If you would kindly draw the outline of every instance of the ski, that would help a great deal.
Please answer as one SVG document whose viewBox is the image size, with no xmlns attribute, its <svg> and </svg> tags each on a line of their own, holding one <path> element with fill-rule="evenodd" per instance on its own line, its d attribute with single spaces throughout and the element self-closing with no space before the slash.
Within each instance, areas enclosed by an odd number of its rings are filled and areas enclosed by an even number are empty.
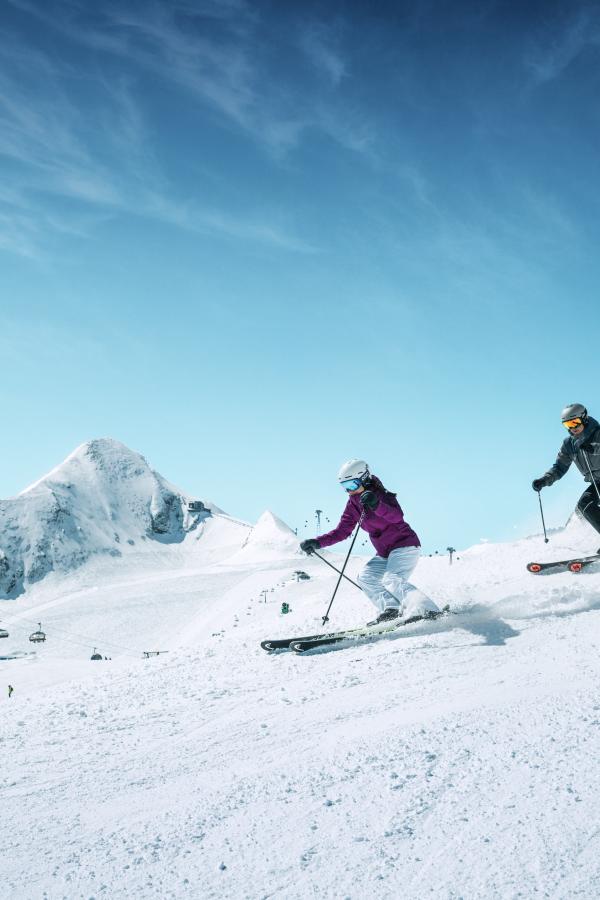
<svg viewBox="0 0 600 900">
<path fill-rule="evenodd" d="M 589 556 L 551 562 L 531 562 L 527 564 L 527 570 L 534 574 L 555 570 L 557 571 L 569 571 L 573 573 L 579 573 L 586 567 L 592 563 L 600 561 L 600 552 Z"/>
<path fill-rule="evenodd" d="M 377 637 L 392 633 L 406 626 L 422 621 L 430 621 L 435 620 L 448 613 L 449 609 L 445 608 L 437 612 L 433 612 L 414 616 L 404 620 L 398 621 L 385 625 L 366 627 L 350 631 L 340 632 L 315 638 L 303 639 L 297 639 L 291 642 L 290 649 L 296 653 L 300 653 L 310 650 L 317 649 L 348 641 L 356 641 L 362 638 Z"/>
<path fill-rule="evenodd" d="M 338 633 L 327 634 L 321 633 L 302 637 L 297 636 L 288 638 L 266 640 L 261 642 L 260 647 L 266 651 L 285 650 L 289 650 L 293 641 L 315 641 L 326 638 L 334 637 Z M 344 633 L 350 635 L 356 633 L 361 633 L 365 630 L 366 626 L 348 630 Z"/>
<path fill-rule="evenodd" d="M 429 621 L 434 620 L 449 612 L 449 607 L 447 606 L 440 611 L 412 617 L 408 619 L 399 621 L 395 620 L 381 625 L 365 626 L 327 634 L 321 634 L 309 636 L 268 640 L 261 642 L 261 647 L 267 651 L 284 650 L 291 650 L 298 652 L 344 641 L 355 640 L 366 637 L 383 635 L 394 631 L 399 628 L 421 621 Z"/>
</svg>

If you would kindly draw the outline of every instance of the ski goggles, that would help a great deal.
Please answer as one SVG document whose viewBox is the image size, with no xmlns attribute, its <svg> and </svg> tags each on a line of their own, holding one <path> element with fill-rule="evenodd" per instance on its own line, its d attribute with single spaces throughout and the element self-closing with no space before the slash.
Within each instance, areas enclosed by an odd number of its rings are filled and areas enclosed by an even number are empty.
<svg viewBox="0 0 600 900">
<path fill-rule="evenodd" d="M 358 478 L 353 478 L 355 479 L 350 479 L 340 482 L 341 486 L 348 492 L 357 491 L 362 485 L 362 481 Z"/>
<path fill-rule="evenodd" d="M 579 427 L 584 424 L 581 417 L 575 417 L 575 418 L 563 421 L 563 426 L 569 430 Z"/>
</svg>

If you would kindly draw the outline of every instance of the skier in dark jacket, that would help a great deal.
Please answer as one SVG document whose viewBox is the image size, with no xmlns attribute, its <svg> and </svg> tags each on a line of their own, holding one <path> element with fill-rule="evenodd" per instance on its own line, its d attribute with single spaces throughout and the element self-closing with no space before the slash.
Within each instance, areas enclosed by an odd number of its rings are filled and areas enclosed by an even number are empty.
<svg viewBox="0 0 600 900">
<path fill-rule="evenodd" d="M 367 463 L 363 460 L 353 459 L 343 465 L 338 474 L 338 480 L 349 496 L 339 524 L 330 532 L 302 542 L 301 549 L 310 554 L 317 549 L 333 545 L 349 537 L 358 523 L 368 533 L 377 553 L 365 566 L 358 579 L 361 587 L 377 608 L 379 615 L 372 625 L 402 616 L 406 618 L 440 610 L 433 601 L 407 581 L 420 557 L 420 543 L 416 534 L 406 521 L 395 494 L 387 491 L 379 479 L 370 473 Z"/>
<path fill-rule="evenodd" d="M 589 486 L 584 492 L 577 503 L 577 511 L 600 533 L 600 423 L 589 415 L 583 404 L 571 404 L 562 411 L 562 422 L 569 432 L 560 449 L 555 463 L 542 477 L 534 480 L 531 485 L 535 491 L 541 491 L 543 487 L 549 486 L 564 476 L 574 461 Z"/>
</svg>

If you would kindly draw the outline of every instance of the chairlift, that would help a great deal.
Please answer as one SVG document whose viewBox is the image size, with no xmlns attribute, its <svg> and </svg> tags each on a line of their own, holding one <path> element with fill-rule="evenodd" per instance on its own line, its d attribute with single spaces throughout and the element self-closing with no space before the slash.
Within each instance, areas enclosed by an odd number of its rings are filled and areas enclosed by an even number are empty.
<svg viewBox="0 0 600 900">
<path fill-rule="evenodd" d="M 0 628 L 0 638 L 8 638 L 9 636 L 9 632 L 5 629 Z"/>
<path fill-rule="evenodd" d="M 29 641 L 36 643 L 41 642 L 46 642 L 46 634 L 42 631 L 41 627 L 41 623 L 38 623 L 38 630 L 32 633 L 29 637 Z"/>
<path fill-rule="evenodd" d="M 96 648 L 95 647 L 92 655 L 91 658 L 92 661 L 101 660 L 103 659 L 102 654 L 98 653 Z"/>
</svg>

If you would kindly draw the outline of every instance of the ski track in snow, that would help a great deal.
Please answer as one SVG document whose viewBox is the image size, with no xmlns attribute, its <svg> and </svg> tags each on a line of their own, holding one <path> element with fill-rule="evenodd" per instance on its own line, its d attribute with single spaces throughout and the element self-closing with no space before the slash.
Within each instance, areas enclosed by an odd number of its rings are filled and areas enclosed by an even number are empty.
<svg viewBox="0 0 600 900">
<path fill-rule="evenodd" d="M 447 559 L 423 559 L 413 580 L 442 604 L 448 602 L 457 613 L 434 623 L 417 623 L 390 637 L 299 656 L 261 651 L 260 639 L 316 631 L 337 577 L 318 560 L 289 556 L 289 536 L 270 518 L 242 546 L 220 545 L 215 531 L 203 556 L 202 538 L 114 562 L 94 561 L 66 579 L 53 576 L 0 608 L 11 633 L 0 650 L 26 650 L 31 621 L 40 616 L 49 638 L 31 658 L 0 662 L 1 757 L 0 884 L 6 898 L 286 898 L 443 898 L 447 900 L 600 897 L 600 693 L 600 571 L 537 577 L 523 571 L 527 561 L 590 550 L 590 533 L 576 522 L 544 547 L 539 537 L 516 543 L 471 548 L 450 568 Z M 90 663 L 88 650 L 62 639 L 52 626 L 136 649 L 167 649 L 169 654 L 141 661 L 112 652 L 112 662 Z M 364 621 L 372 609 L 355 588 L 344 583 L 334 604 L 331 624 L 338 628 Z M 291 575 L 297 567 L 309 572 L 311 581 L 296 583 Z M 283 599 L 293 608 L 287 617 L 278 613 Z M 355 578 L 361 563 L 354 558 L 349 573 Z M 16 689 L 10 701 L 5 692 L 9 681 Z"/>
</svg>

